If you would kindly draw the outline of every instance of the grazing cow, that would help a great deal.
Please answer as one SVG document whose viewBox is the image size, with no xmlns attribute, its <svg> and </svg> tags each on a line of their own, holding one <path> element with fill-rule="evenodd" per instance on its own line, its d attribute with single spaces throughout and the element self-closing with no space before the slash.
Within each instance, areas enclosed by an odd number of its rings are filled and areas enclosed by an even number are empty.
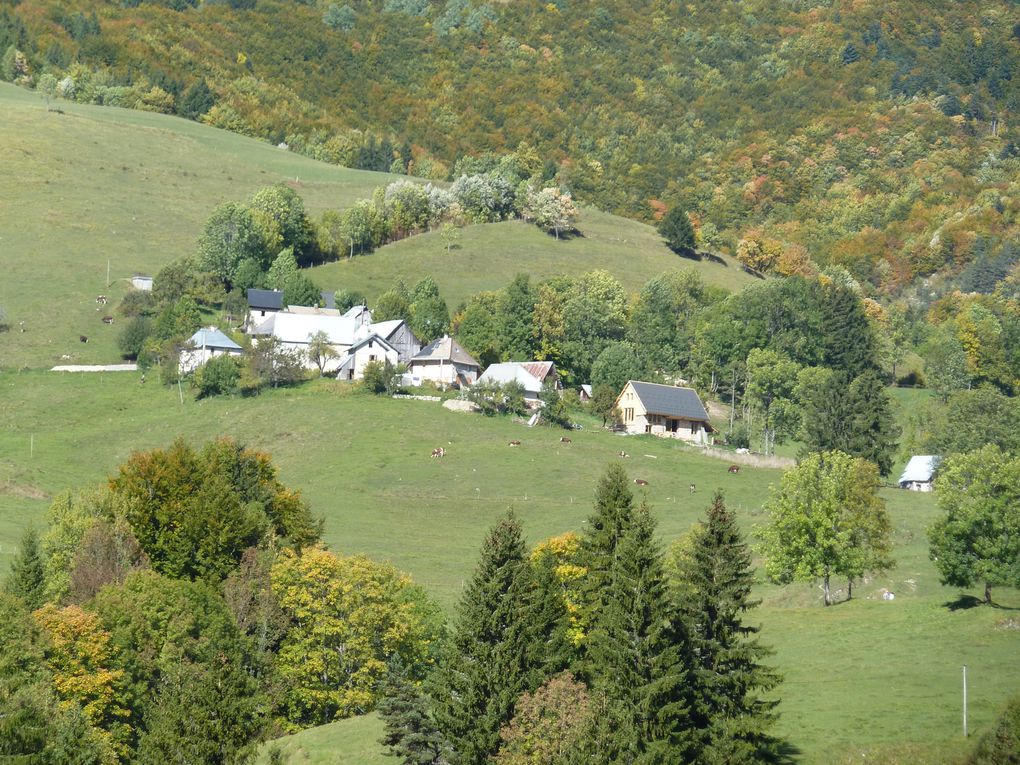
<svg viewBox="0 0 1020 765">
<path fill-rule="evenodd" d="M 572 442 L 570 438 L 566 437 L 561 437 L 560 439 L 560 443 L 567 444 L 571 443 Z"/>
<path fill-rule="evenodd" d="M 696 485 L 692 482 L 689 487 L 690 494 L 694 494 L 696 491 Z"/>
<path fill-rule="evenodd" d="M 730 465 L 728 469 L 728 473 L 735 474 L 739 473 L 740 467 L 739 465 Z"/>
<path fill-rule="evenodd" d="M 445 448 L 441 447 L 432 450 L 431 455 L 432 458 L 440 458 L 445 457 Z"/>
<path fill-rule="evenodd" d="M 101 319 L 104 324 L 112 325 L 114 322 L 114 317 L 112 316 L 105 316 Z"/>
<path fill-rule="evenodd" d="M 84 335 L 79 335 L 79 339 L 81 343 L 87 343 L 88 341 L 88 337 Z"/>
<path fill-rule="evenodd" d="M 624 451 L 620 451 L 618 454 L 618 456 L 625 458 L 630 456 Z"/>
<path fill-rule="evenodd" d="M 521 441 L 516 439 L 514 440 L 509 441 L 508 446 L 513 447 L 518 447 L 521 445 Z"/>
<path fill-rule="evenodd" d="M 108 301 L 108 297 L 104 295 L 100 295 L 96 297 L 96 303 L 103 304 L 101 305 L 106 305 Z"/>
<path fill-rule="evenodd" d="M 648 485 L 648 481 L 643 479 L 638 478 L 634 478 L 634 483 L 640 486 L 646 486 Z"/>
</svg>

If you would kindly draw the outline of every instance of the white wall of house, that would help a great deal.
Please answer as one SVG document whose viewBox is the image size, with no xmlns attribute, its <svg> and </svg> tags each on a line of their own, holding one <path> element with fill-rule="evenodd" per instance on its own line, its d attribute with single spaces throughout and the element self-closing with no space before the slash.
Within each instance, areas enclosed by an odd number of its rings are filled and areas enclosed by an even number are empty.
<svg viewBox="0 0 1020 765">
<path fill-rule="evenodd" d="M 409 373 L 426 381 L 448 385 L 462 379 L 469 385 L 477 381 L 478 371 L 476 367 L 446 360 L 441 362 L 433 360 L 426 361 L 418 360 L 410 364 Z"/>
<path fill-rule="evenodd" d="M 240 357 L 242 350 L 207 347 L 181 351 L 179 362 L 179 369 L 182 374 L 190 374 L 214 357 L 222 355 L 231 355 Z"/>
<path fill-rule="evenodd" d="M 363 378 L 365 365 L 374 361 L 389 362 L 395 365 L 399 362 L 399 355 L 396 350 L 385 345 L 375 340 L 370 340 L 369 342 L 358 347 L 349 356 L 353 356 L 353 363 L 349 368 L 344 370 L 347 380 L 359 380 Z"/>
</svg>

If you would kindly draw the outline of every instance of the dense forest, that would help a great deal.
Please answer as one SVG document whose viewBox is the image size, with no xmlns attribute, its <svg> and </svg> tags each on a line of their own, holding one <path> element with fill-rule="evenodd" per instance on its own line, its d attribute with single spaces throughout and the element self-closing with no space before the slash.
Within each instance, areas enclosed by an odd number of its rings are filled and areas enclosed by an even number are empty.
<svg viewBox="0 0 1020 765">
<path fill-rule="evenodd" d="M 1009 2 L 819 3 L 709 0 L 682 5 L 668 0 L 491 4 L 466 0 L 376 0 L 346 4 L 240 0 L 83 3 L 73 1 L 0 3 L 0 76 L 77 100 L 170 112 L 269 140 L 335 163 L 446 180 L 485 169 L 485 154 L 528 153 L 543 167 L 543 179 L 568 188 L 579 201 L 650 220 L 677 203 L 689 211 L 703 247 L 736 251 L 740 243 L 843 266 L 875 294 L 895 292 L 937 271 L 984 292 L 1009 271 L 1016 251 L 1006 245 L 1016 231 L 1018 154 L 1011 121 L 1020 106 L 1020 16 Z"/>
</svg>

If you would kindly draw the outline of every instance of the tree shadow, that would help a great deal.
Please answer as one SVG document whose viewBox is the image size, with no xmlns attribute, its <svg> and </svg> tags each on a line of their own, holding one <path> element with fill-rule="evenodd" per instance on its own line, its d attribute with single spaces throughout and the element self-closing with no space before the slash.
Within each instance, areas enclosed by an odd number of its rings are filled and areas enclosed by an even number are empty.
<svg viewBox="0 0 1020 765">
<path fill-rule="evenodd" d="M 961 594 L 957 600 L 947 602 L 943 604 L 948 609 L 953 612 L 964 610 L 968 610 L 983 605 L 983 601 L 973 595 Z"/>
<path fill-rule="evenodd" d="M 776 744 L 774 749 L 768 758 L 762 761 L 778 765 L 793 765 L 798 762 L 802 751 L 797 746 L 786 740 L 780 740 Z"/>
<path fill-rule="evenodd" d="M 729 264 L 725 259 L 720 256 L 710 252 L 699 253 L 700 258 L 720 266 L 728 268 Z"/>
</svg>

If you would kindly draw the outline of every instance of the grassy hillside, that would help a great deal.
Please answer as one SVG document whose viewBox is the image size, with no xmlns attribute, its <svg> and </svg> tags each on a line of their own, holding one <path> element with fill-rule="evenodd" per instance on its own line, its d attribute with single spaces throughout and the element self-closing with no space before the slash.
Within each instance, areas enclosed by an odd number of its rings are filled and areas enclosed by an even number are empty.
<svg viewBox="0 0 1020 765">
<path fill-rule="evenodd" d="M 694 260 L 681 258 L 669 250 L 653 227 L 585 207 L 579 222 L 581 236 L 559 241 L 533 226 L 516 220 L 465 228 L 450 252 L 438 232 L 412 237 L 383 247 L 370 256 L 343 260 L 311 269 L 312 278 L 324 286 L 340 285 L 363 292 L 370 300 L 390 287 L 400 277 L 410 286 L 422 272 L 433 274 L 451 310 L 472 294 L 507 283 L 522 270 L 540 278 L 563 274 L 572 275 L 599 268 L 612 272 L 629 292 L 636 293 L 649 278 L 671 269 L 695 269 L 707 283 L 735 291 L 755 280 L 732 258 L 725 256 Z"/>
<path fill-rule="evenodd" d="M 295 389 L 270 391 L 254 399 L 223 398 L 197 402 L 130 374 L 7 373 L 0 374 L 0 550 L 5 565 L 25 523 L 42 517 L 51 497 L 64 488 L 102 479 L 135 449 L 164 445 L 178 435 L 197 442 L 227 433 L 272 453 L 285 483 L 300 488 L 315 510 L 326 516 L 326 540 L 340 552 L 363 552 L 406 569 L 449 610 L 471 570 L 486 529 L 509 504 L 516 508 L 531 543 L 568 529 L 580 530 L 589 512 L 595 479 L 622 447 L 632 455 L 624 461 L 631 475 L 649 480 L 648 493 L 664 543 L 684 532 L 703 512 L 713 488 L 722 487 L 746 532 L 762 519 L 759 507 L 778 471 L 744 468 L 737 476 L 726 473 L 727 462 L 704 458 L 688 449 L 652 437 L 625 438 L 594 430 L 578 431 L 570 445 L 559 444 L 559 432 L 444 410 L 436 403 L 378 398 L 355 393 L 342 384 L 324 381 Z M 959 750 L 959 671 L 964 662 L 971 668 L 971 727 L 978 732 L 991 722 L 999 705 L 1020 685 L 1017 621 L 1020 593 L 998 590 L 1001 608 L 956 608 L 961 593 L 940 585 L 928 556 L 925 529 L 936 513 L 932 496 L 886 489 L 883 493 L 894 521 L 897 569 L 856 589 L 856 600 L 824 610 L 819 592 L 807 586 L 759 587 L 764 604 L 757 613 L 784 679 L 780 729 L 803 753 L 804 763 L 857 762 L 884 754 L 889 762 L 948 762 Z M 338 723 L 285 741 L 288 751 L 305 750 L 309 761 L 376 765 L 371 742 L 378 736 L 378 723 L 369 719 Z M 891 603 L 876 598 L 883 586 L 897 595 Z M 444 444 L 446 459 L 429 459 L 430 450 Z M 506 448 L 511 437 L 524 441 L 520 449 Z"/>
<path fill-rule="evenodd" d="M 99 311 L 94 297 L 103 293 L 116 302 L 128 287 L 127 279 L 135 273 L 155 274 L 165 263 L 194 251 L 197 235 L 213 207 L 220 202 L 243 199 L 260 186 L 283 181 L 299 191 L 311 216 L 371 195 L 372 189 L 393 179 L 386 174 L 349 170 L 318 162 L 252 139 L 166 115 L 60 102 L 62 113 L 47 110 L 39 95 L 0 83 L 0 146 L 4 146 L 4 173 L 0 174 L 0 257 L 3 267 L 0 302 L 13 329 L 0 335 L 0 368 L 49 367 L 68 355 L 75 363 L 109 363 L 117 360 L 116 337 L 121 325 L 105 326 L 99 319 L 113 310 L 113 304 Z M 724 264 L 680 260 L 663 247 L 651 228 L 620 218 L 586 210 L 581 226 L 585 237 L 560 243 L 521 223 L 474 227 L 465 232 L 460 247 L 447 257 L 435 237 L 413 238 L 357 260 L 318 268 L 313 275 L 325 289 L 352 285 L 374 296 L 400 275 L 412 282 L 430 270 L 448 293 L 451 308 L 470 291 L 503 287 L 518 270 L 544 275 L 606 267 L 633 288 L 665 269 L 692 265 L 712 282 L 736 288 L 750 280 L 729 261 Z M 108 263 L 112 284 L 106 283 Z"/>
<path fill-rule="evenodd" d="M 36 1 L 16 4 L 0 22 L 0 49 L 12 41 L 25 54 L 29 69 L 0 76 L 71 76 L 67 96 L 195 114 L 215 125 L 290 145 L 345 165 L 388 171 L 395 163 L 425 177 L 450 178 L 463 157 L 525 148 L 545 171 L 589 204 L 647 220 L 667 202 L 691 208 L 709 245 L 729 249 L 756 228 L 786 244 L 804 246 L 816 260 L 840 262 L 877 290 L 895 291 L 918 275 L 957 270 L 1020 231 L 1016 181 L 1020 160 L 1014 125 L 1020 108 L 1020 14 L 1011 0 L 905 0 L 895 3 L 640 0 L 491 2 L 487 0 L 389 0 L 232 3 Z M 197 113 L 189 89 L 206 81 L 213 94 Z"/>
</svg>

